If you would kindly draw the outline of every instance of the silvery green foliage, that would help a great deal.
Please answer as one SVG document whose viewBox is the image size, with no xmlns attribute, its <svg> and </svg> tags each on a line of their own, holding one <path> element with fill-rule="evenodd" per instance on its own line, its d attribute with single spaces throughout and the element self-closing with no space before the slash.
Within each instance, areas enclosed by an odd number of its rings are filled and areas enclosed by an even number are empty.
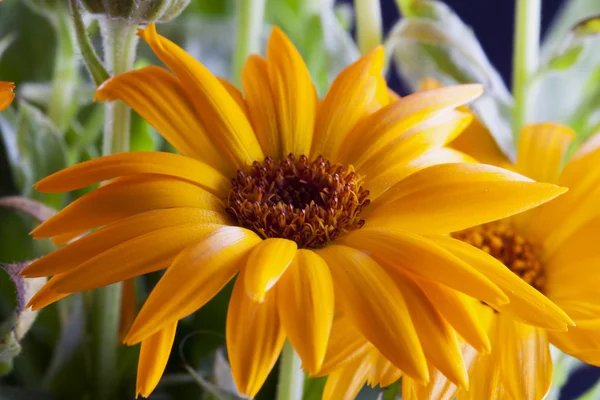
<svg viewBox="0 0 600 400">
<path fill-rule="evenodd" d="M 386 44 L 386 50 L 395 61 L 398 74 L 414 91 L 418 89 L 419 82 L 426 78 L 434 78 L 446 85 L 465 83 L 482 83 L 485 87 L 485 94 L 472 104 L 474 111 L 491 132 L 499 146 L 511 161 L 515 159 L 515 150 L 510 120 L 513 103 L 512 97 L 501 77 L 491 64 L 473 32 L 448 6 L 439 1 L 418 1 L 410 5 L 410 16 L 403 18 L 394 26 Z"/>
</svg>

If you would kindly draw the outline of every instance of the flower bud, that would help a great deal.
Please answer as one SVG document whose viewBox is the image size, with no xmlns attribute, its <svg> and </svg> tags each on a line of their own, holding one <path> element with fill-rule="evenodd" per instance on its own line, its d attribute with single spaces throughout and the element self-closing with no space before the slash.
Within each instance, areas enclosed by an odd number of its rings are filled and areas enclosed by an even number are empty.
<svg viewBox="0 0 600 400">
<path fill-rule="evenodd" d="M 81 4 L 92 14 L 103 14 L 112 18 L 121 18 L 129 20 L 133 23 L 140 24 L 147 24 L 153 22 L 165 22 L 174 18 L 182 12 L 192 0 L 88 0 L 80 0 Z"/>
</svg>

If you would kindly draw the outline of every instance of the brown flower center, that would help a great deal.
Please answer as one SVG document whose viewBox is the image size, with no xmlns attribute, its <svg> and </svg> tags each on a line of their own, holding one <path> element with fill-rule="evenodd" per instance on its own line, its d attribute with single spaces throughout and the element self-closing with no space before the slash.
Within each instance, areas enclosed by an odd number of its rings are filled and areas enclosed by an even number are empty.
<svg viewBox="0 0 600 400">
<path fill-rule="evenodd" d="M 541 252 L 539 247 L 533 244 L 517 233 L 509 226 L 505 223 L 498 221 L 471 228 L 451 234 L 455 238 L 461 240 L 478 248 L 493 256 L 529 284 L 541 292 L 543 291 L 545 281 L 544 266 L 541 260 Z"/>
<path fill-rule="evenodd" d="M 227 212 L 242 226 L 252 230 L 265 238 L 286 238 L 294 241 L 302 248 L 318 248 L 335 239 L 339 234 L 362 227 L 366 221 L 359 218 L 359 214 L 369 203 L 369 192 L 362 187 L 362 181 L 352 168 L 333 164 L 321 156 L 310 162 L 304 154 L 297 158 L 291 153 L 284 160 L 276 162 L 268 156 L 262 164 L 256 160 L 248 171 L 238 170 L 237 177 L 232 179 L 232 187 L 227 200 Z"/>
</svg>

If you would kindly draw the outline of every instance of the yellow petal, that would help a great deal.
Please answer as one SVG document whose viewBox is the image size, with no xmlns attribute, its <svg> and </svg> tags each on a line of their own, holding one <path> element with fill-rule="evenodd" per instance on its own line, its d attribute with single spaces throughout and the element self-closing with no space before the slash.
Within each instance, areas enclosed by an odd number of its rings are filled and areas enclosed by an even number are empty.
<svg viewBox="0 0 600 400">
<path fill-rule="evenodd" d="M 121 302 L 119 324 L 119 341 L 123 340 L 134 321 L 138 309 L 136 297 L 135 279 L 131 278 L 123 282 L 121 290 Z"/>
<path fill-rule="evenodd" d="M 400 181 L 381 196 L 366 209 L 364 217 L 368 224 L 390 226 L 400 229 L 424 234 L 453 232 L 506 217 L 532 208 L 550 200 L 568 190 L 551 184 L 537 183 L 521 175 L 495 167 L 481 164 L 463 163 L 436 165 L 417 172 Z"/>
<path fill-rule="evenodd" d="M 156 230 L 122 243 L 82 263 L 75 268 L 61 274 L 54 279 L 53 287 L 57 292 L 70 293 L 88 290 L 118 282 L 140 275 L 166 268 L 178 254 L 188 246 L 223 226 L 215 224 L 186 224 Z"/>
<path fill-rule="evenodd" d="M 138 365 L 136 388 L 136 396 L 149 397 L 159 382 L 166 367 L 174 340 L 177 326 L 177 322 L 169 324 L 146 339 L 142 341 Z"/>
<path fill-rule="evenodd" d="M 13 91 L 15 87 L 14 83 L 8 82 L 0 82 L 0 112 L 7 108 L 11 104 L 13 100 L 15 95 Z"/>
<path fill-rule="evenodd" d="M 312 152 L 313 155 L 323 155 L 331 160 L 335 160 L 342 144 L 346 139 L 348 134 L 358 121 L 382 106 L 381 101 L 377 96 L 378 81 L 382 79 L 382 70 L 384 62 L 384 52 L 383 47 L 378 47 L 342 71 L 331 85 L 325 97 L 318 108 Z M 387 93 L 385 95 L 387 102 Z"/>
<path fill-rule="evenodd" d="M 402 381 L 402 400 L 420 400 L 424 399 L 437 400 L 450 400 L 454 399 L 458 388 L 439 371 L 435 368 L 430 366 L 429 371 L 431 378 L 429 383 L 425 385 L 422 385 L 409 378 L 404 378 Z"/>
<path fill-rule="evenodd" d="M 303 369 L 311 373 L 317 372 L 321 367 L 326 354 L 328 341 L 333 321 L 334 311 L 334 290 L 330 271 L 324 260 L 311 250 L 299 249 L 293 262 L 281 278 L 276 287 L 280 319 L 284 330 L 290 341 L 302 360 Z"/>
<path fill-rule="evenodd" d="M 476 307 L 480 301 L 473 298 L 429 280 L 423 279 L 418 279 L 418 283 L 423 289 L 426 294 L 443 316 L 461 336 L 463 339 L 479 352 L 489 353 L 491 349 L 490 341 L 485 328 L 481 322 Z"/>
<path fill-rule="evenodd" d="M 244 99 L 243 95 L 239 89 L 225 78 L 217 77 L 219 81 L 227 91 L 232 98 L 236 101 L 241 110 L 247 113 L 247 108 Z"/>
<path fill-rule="evenodd" d="M 69 293 L 60 293 L 54 290 L 52 286 L 54 280 L 61 275 L 57 275 L 49 280 L 37 293 L 33 296 L 25 307 L 26 309 L 31 307 L 32 311 L 36 311 L 45 307 L 69 295 Z"/>
<path fill-rule="evenodd" d="M 363 156 L 353 164 L 357 169 L 368 176 L 376 176 L 380 171 L 384 171 L 388 166 L 407 165 L 421 155 L 436 148 L 440 148 L 459 134 L 468 126 L 472 119 L 471 115 L 453 110 L 447 110 L 426 121 L 397 137 L 391 145 L 381 147 L 378 151 L 371 152 L 369 148 L 365 149 Z M 377 142 L 372 145 L 377 146 Z"/>
<path fill-rule="evenodd" d="M 274 238 L 267 238 L 260 243 L 253 249 L 248 258 L 245 268 L 244 281 L 246 294 L 255 301 L 262 302 L 266 294 L 277 282 L 284 273 L 296 255 L 297 247 L 296 243 L 288 239 Z"/>
<path fill-rule="evenodd" d="M 128 152 L 104 156 L 80 163 L 55 173 L 41 180 L 35 185 L 35 189 L 41 192 L 48 193 L 64 192 L 79 189 L 103 181 L 129 175 L 142 174 L 156 174 L 172 176 L 193 182 L 204 189 L 220 197 L 225 197 L 231 187 L 229 180 L 216 170 L 203 162 L 190 158 L 169 153 L 157 152 Z"/>
<path fill-rule="evenodd" d="M 254 302 L 246 295 L 244 285 L 244 277 L 242 273 L 236 282 L 229 304 L 226 327 L 227 347 L 231 368 L 235 384 L 240 393 L 253 398 L 262 386 L 278 358 L 286 338 L 280 323 L 274 291 L 268 292 L 263 303 Z"/>
<path fill-rule="evenodd" d="M 571 327 L 568 332 L 548 332 L 548 336 L 551 343 L 562 351 L 575 357 L 589 364 L 600 366 L 600 334 L 598 329 L 590 330 L 577 327 Z"/>
<path fill-rule="evenodd" d="M 196 109 L 196 113 L 206 131 L 210 133 L 210 138 L 219 150 L 213 157 L 228 158 L 238 168 L 245 168 L 254 161 L 260 161 L 265 158 L 250 124 L 244 112 L 219 81 L 209 70 L 178 46 L 158 34 L 154 24 L 150 24 L 147 28 L 137 33 L 148 43 L 154 52 L 175 74 L 179 79 L 187 92 Z"/>
<path fill-rule="evenodd" d="M 507 394 L 510 398 L 528 400 L 542 400 L 549 390 L 552 377 L 552 362 L 547 334 L 545 330 L 515 321 L 505 315 L 498 315 L 498 341 L 494 343 L 494 351 L 498 351 L 503 384 Z"/>
<path fill-rule="evenodd" d="M 377 262 L 385 266 L 388 270 L 399 269 L 404 269 L 424 279 L 442 284 L 484 301 L 499 305 L 507 303 L 507 296 L 495 284 L 474 268 L 435 243 L 418 235 L 390 228 L 365 227 L 361 229 L 353 231 L 337 239 L 336 243 L 347 245 L 371 255 Z"/>
<path fill-rule="evenodd" d="M 546 270 L 555 270 L 564 269 L 566 265 L 573 263 L 575 261 L 585 261 L 590 258 L 600 257 L 600 248 L 597 244 L 597 238 L 600 237 L 600 216 L 592 219 L 584 225 L 580 227 L 565 239 L 560 245 L 555 248 L 545 248 L 546 266 Z"/>
<path fill-rule="evenodd" d="M 361 158 L 368 158 L 383 148 L 392 144 L 396 138 L 421 123 L 427 120 L 440 111 L 451 109 L 474 99 L 482 93 L 482 85 L 463 85 L 445 88 L 427 92 L 412 94 L 392 103 L 364 119 L 354 127 L 345 143 L 343 153 L 345 157 L 342 161 L 353 164 Z M 364 149 L 369 149 L 367 154 Z"/>
<path fill-rule="evenodd" d="M 525 126 L 520 133 L 515 170 L 535 180 L 545 182 L 556 183 L 558 179 L 564 156 L 570 144 L 575 137 L 575 133 L 571 128 L 557 124 L 547 123 L 535 124 Z"/>
<path fill-rule="evenodd" d="M 356 358 L 364 356 L 373 346 L 359 333 L 351 322 L 349 318 L 344 317 L 339 314 L 334 320 L 331 330 L 325 359 L 319 372 L 311 375 L 320 376 L 327 375 L 333 371 L 345 365 Z"/>
<path fill-rule="evenodd" d="M 277 119 L 274 96 L 271 87 L 265 59 L 260 56 L 254 54 L 249 56 L 242 70 L 242 81 L 245 95 L 249 118 L 262 149 L 265 155 L 277 160 L 283 159 L 280 136 Z"/>
<path fill-rule="evenodd" d="M 404 298 L 424 351 L 427 361 L 438 369 L 454 383 L 462 387 L 468 387 L 467 371 L 464 365 L 457 337 L 454 330 L 442 317 L 424 291 L 407 276 L 397 271 L 389 272 Z"/>
<path fill-rule="evenodd" d="M 600 131 L 597 131 L 586 140 L 579 148 L 571 158 L 569 162 L 573 162 L 586 156 L 594 152 L 600 148 Z"/>
<path fill-rule="evenodd" d="M 383 268 L 363 252 L 349 247 L 333 245 L 316 252 L 323 257 L 329 266 L 333 279 L 337 301 L 341 310 L 364 336 L 388 359 L 408 375 L 425 382 L 428 378 L 425 358 L 414 327 L 409 315 L 403 296 Z"/>
<path fill-rule="evenodd" d="M 171 208 L 151 211 L 126 218 L 97 230 L 66 246 L 58 249 L 36 260 L 21 271 L 20 275 L 27 277 L 36 277 L 53 275 L 70 270 L 108 250 L 117 246 L 127 241 L 152 232 L 171 227 L 194 224 L 217 224 L 226 225 L 228 220 L 224 215 L 215 212 L 193 208 Z"/>
<path fill-rule="evenodd" d="M 354 399 L 365 383 L 368 375 L 372 367 L 372 363 L 370 357 L 360 357 L 351 362 L 347 366 L 338 369 L 329 374 L 328 378 L 323 391 L 322 400 L 347 400 Z"/>
<path fill-rule="evenodd" d="M 193 105 L 191 97 L 177 78 L 162 68 L 154 66 L 150 66 L 125 73 L 109 79 L 98 88 L 95 99 L 99 101 L 110 101 L 121 100 L 125 102 L 147 121 L 170 143 L 185 156 L 193 157 L 223 171 L 231 172 L 235 169 L 220 153 L 211 140 L 211 132 L 207 130 L 200 120 Z"/>
<path fill-rule="evenodd" d="M 494 307 L 501 311 L 508 312 L 528 323 L 549 329 L 560 330 L 566 330 L 567 325 L 573 325 L 572 321 L 561 309 L 545 296 L 540 293 L 511 271 L 498 260 L 486 253 L 464 242 L 445 236 L 439 235 L 428 237 L 469 264 L 486 276 L 503 290 L 510 300 L 509 304 Z"/>
<path fill-rule="evenodd" d="M 35 238 L 44 238 L 72 232 L 83 232 L 96 227 L 146 211 L 162 208 L 191 207 L 203 209 L 224 210 L 220 200 L 205 190 L 189 182 L 166 176 L 150 175 L 136 175 L 117 179 L 83 196 L 76 200 L 32 231 Z"/>
<path fill-rule="evenodd" d="M 376 176 L 365 176 L 365 186 L 370 192 L 370 198 L 373 202 L 384 192 L 406 177 L 418 171 L 431 166 L 439 164 L 470 162 L 476 162 L 476 160 L 465 154 L 455 150 L 443 147 L 431 150 L 412 160 L 407 165 L 403 159 L 401 163 L 394 163 L 383 171 L 376 172 Z"/>
<path fill-rule="evenodd" d="M 199 242 L 191 245 L 178 255 L 154 288 L 139 313 L 126 339 L 126 343 L 131 344 L 139 342 L 153 333 L 166 323 L 183 318 L 200 308 L 219 292 L 236 273 L 243 264 L 247 255 L 261 240 L 256 234 L 243 228 L 235 227 L 224 227 L 215 231 Z"/>
<path fill-rule="evenodd" d="M 283 155 L 292 153 L 297 156 L 304 155 L 310 158 L 310 152 L 316 115 L 317 101 L 317 95 L 308 70 L 301 56 L 292 43 L 279 28 L 273 27 L 267 47 L 267 68 L 274 99 Z"/>
</svg>

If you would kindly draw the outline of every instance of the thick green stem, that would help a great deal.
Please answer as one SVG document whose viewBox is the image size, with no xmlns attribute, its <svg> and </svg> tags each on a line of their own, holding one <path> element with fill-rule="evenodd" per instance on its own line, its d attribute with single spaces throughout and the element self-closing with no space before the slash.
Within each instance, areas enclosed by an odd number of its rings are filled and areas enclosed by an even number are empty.
<svg viewBox="0 0 600 400">
<path fill-rule="evenodd" d="M 264 22 L 265 0 L 237 0 L 237 30 L 236 47 L 233 56 L 233 81 L 239 88 L 241 85 L 241 72 L 246 59 L 250 53 L 258 53 L 260 49 L 260 39 Z"/>
<path fill-rule="evenodd" d="M 541 0 L 517 0 L 516 6 L 515 23 L 513 70 L 513 91 L 514 101 L 513 124 L 513 135 L 518 136 L 521 128 L 527 122 L 528 116 L 528 91 L 531 79 L 538 67 L 540 36 Z"/>
<path fill-rule="evenodd" d="M 364 54 L 381 44 L 383 31 L 382 24 L 381 6 L 379 1 L 365 0 L 354 0 L 355 7 L 357 38 L 358 46 L 362 54 Z"/>
<path fill-rule="evenodd" d="M 126 20 L 118 18 L 116 19 L 106 18 L 102 23 L 101 27 L 105 54 L 105 64 L 112 76 L 124 73 L 132 69 L 134 64 L 138 38 L 136 34 L 137 26 Z M 130 109 L 126 104 L 121 101 L 117 101 L 110 103 L 106 103 L 105 124 L 103 143 L 103 155 L 125 152 L 129 150 L 129 135 L 131 115 Z"/>
<path fill-rule="evenodd" d="M 70 4 L 70 10 L 73 22 L 75 33 L 79 47 L 80 52 L 86 66 L 92 78 L 97 86 L 98 86 L 110 77 L 96 53 L 90 42 L 81 14 L 80 7 L 77 0 L 69 0 Z"/>
<path fill-rule="evenodd" d="M 277 400 L 302 400 L 303 396 L 305 375 L 301 368 L 301 360 L 291 344 L 287 340 L 283 349 L 280 364 L 279 381 L 277 391 Z"/>
<path fill-rule="evenodd" d="M 92 294 L 93 313 L 92 318 L 93 357 L 95 382 L 94 398 L 100 400 L 111 399 L 117 383 L 117 364 L 118 336 L 121 296 L 121 282 L 109 286 L 97 289 Z M 121 74 L 132 69 L 138 40 L 136 33 L 137 26 L 124 19 L 107 19 L 102 21 L 102 32 L 105 54 L 105 64 L 113 75 Z M 105 123 L 103 141 L 103 155 L 129 151 L 129 135 L 131 114 L 128 106 L 119 100 L 105 105 Z"/>
<path fill-rule="evenodd" d="M 55 13 L 51 19 L 56 34 L 57 48 L 52 85 L 52 90 L 48 108 L 48 115 L 59 129 L 64 130 L 68 127 L 70 120 L 73 116 L 74 108 L 73 98 L 77 85 L 77 61 L 74 49 L 74 42 L 71 32 L 70 22 L 68 11 L 65 7 L 57 7 Z"/>
</svg>

